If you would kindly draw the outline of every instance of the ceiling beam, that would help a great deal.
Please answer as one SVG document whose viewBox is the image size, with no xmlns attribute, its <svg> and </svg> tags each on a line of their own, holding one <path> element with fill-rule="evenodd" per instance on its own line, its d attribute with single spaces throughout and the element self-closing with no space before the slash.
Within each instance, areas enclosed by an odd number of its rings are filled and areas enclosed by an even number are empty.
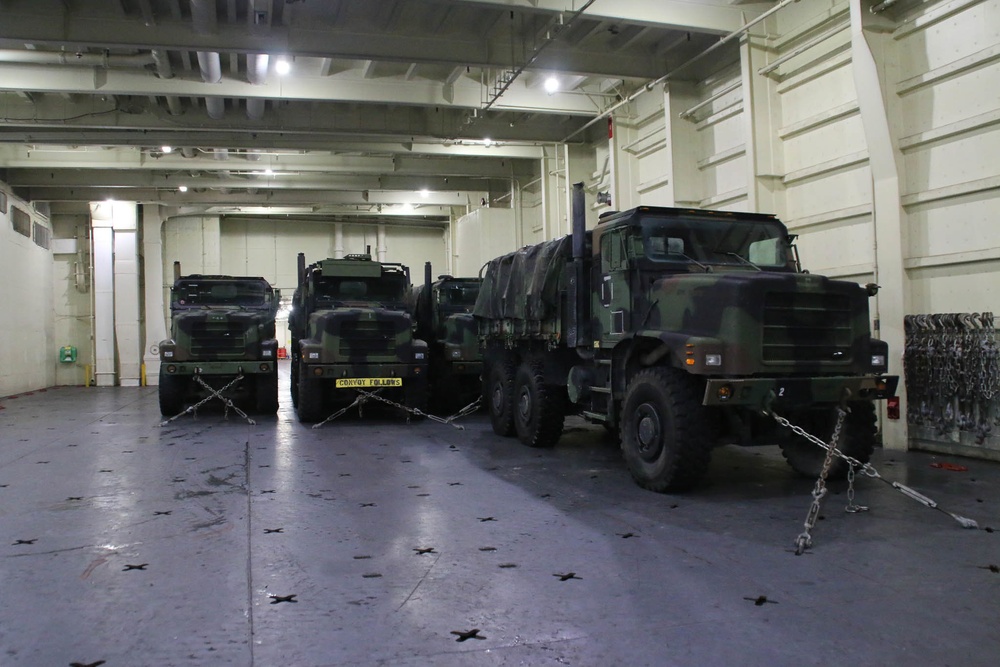
<svg viewBox="0 0 1000 667">
<path fill-rule="evenodd" d="M 758 2 L 737 7 L 725 1 L 692 2 L 685 0 L 602 0 L 587 9 L 583 16 L 602 21 L 614 21 L 660 26 L 708 33 L 723 34 L 731 32 L 742 26 L 746 19 L 753 18 L 773 6 L 772 2 Z M 570 14 L 577 12 L 581 4 L 580 0 L 448 0 L 449 4 L 457 6 L 481 5 L 528 11 Z"/>
<path fill-rule="evenodd" d="M 189 23 L 165 19 L 154 26 L 147 26 L 138 18 L 106 16 L 96 17 L 77 11 L 58 17 L 18 7 L 6 9 L 0 27 L 0 39 L 58 47 L 81 48 L 155 49 L 249 53 L 280 53 L 301 56 L 448 64 L 463 63 L 472 66 L 500 68 L 510 67 L 510 36 L 498 35 L 484 38 L 468 31 L 448 35 L 400 32 L 390 34 L 368 31 L 353 31 L 327 24 L 306 22 L 289 27 L 275 27 L 264 33 L 249 35 L 243 25 L 220 24 L 214 34 L 201 35 L 192 31 Z M 598 52 L 557 44 L 542 54 L 542 67 L 556 67 L 561 71 L 600 76 L 655 78 L 663 74 L 662 65 L 647 53 L 616 53 Z M 528 44 L 520 44 L 520 50 L 528 50 Z"/>
<path fill-rule="evenodd" d="M 139 169 L 188 173 L 192 171 L 245 170 L 262 170 L 268 167 L 277 172 L 378 175 L 504 179 L 523 176 L 532 172 L 535 161 L 491 159 L 468 157 L 371 156 L 314 154 L 261 154 L 258 161 L 232 159 L 221 162 L 209 154 L 203 153 L 200 157 L 184 158 L 178 155 L 178 151 L 155 158 L 150 153 L 131 150 L 50 150 L 24 147 L 1 146 L 0 161 L 8 170 L 27 169 Z"/>
<path fill-rule="evenodd" d="M 325 173 L 296 174 L 276 173 L 266 176 L 262 170 L 251 168 L 257 163 L 233 164 L 228 162 L 224 165 L 227 175 L 220 175 L 218 171 L 178 171 L 83 169 L 34 169 L 16 168 L 7 170 L 6 183 L 15 188 L 41 188 L 56 185 L 65 188 L 142 188 L 175 189 L 179 187 L 244 189 L 253 188 L 276 190 L 290 189 L 375 191 L 379 190 L 410 193 L 414 203 L 454 205 L 454 193 L 460 193 L 479 196 L 484 191 L 508 186 L 510 180 L 484 177 L 405 176 L 388 174 L 364 175 Z M 420 190 L 427 190 L 426 196 L 420 194 Z"/>
<path fill-rule="evenodd" d="M 399 78 L 374 78 L 376 61 L 367 61 L 360 78 L 343 76 L 308 77 L 299 75 L 288 80 L 270 76 L 264 84 L 253 84 L 240 78 L 226 77 L 219 83 L 206 83 L 200 78 L 182 74 L 169 79 L 161 79 L 146 71 L 97 69 L 59 65 L 52 66 L 0 63 L 0 91 L 19 92 L 25 90 L 62 94 L 117 95 L 145 95 L 250 98 L 278 100 L 332 102 L 354 102 L 473 109 L 482 107 L 483 87 L 469 78 L 445 85 L 430 81 Z M 495 109 L 530 110 L 546 113 L 591 116 L 600 110 L 587 96 L 558 93 L 550 95 L 515 82 L 494 105 Z M 464 68 L 453 70 L 460 76 Z"/>
</svg>

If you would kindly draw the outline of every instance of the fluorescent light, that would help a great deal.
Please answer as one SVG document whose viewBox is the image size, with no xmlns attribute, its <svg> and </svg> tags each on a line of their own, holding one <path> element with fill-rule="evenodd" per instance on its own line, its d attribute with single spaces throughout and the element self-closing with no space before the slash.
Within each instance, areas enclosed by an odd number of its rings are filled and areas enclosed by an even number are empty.
<svg viewBox="0 0 1000 667">
<path fill-rule="evenodd" d="M 560 83 L 558 79 L 554 76 L 549 76 L 544 83 L 544 88 L 547 93 L 552 94 L 556 92 L 560 87 Z"/>
</svg>

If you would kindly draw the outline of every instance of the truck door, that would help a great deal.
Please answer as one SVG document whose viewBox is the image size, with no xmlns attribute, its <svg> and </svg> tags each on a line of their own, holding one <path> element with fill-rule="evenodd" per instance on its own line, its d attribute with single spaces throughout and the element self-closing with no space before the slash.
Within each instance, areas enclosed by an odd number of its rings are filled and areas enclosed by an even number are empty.
<svg viewBox="0 0 1000 667">
<path fill-rule="evenodd" d="M 626 250 L 624 230 L 612 230 L 601 236 L 601 252 L 600 285 L 595 297 L 594 309 L 601 327 L 600 338 L 602 344 L 614 344 L 622 338 L 628 325 L 629 310 L 628 261 Z"/>
</svg>

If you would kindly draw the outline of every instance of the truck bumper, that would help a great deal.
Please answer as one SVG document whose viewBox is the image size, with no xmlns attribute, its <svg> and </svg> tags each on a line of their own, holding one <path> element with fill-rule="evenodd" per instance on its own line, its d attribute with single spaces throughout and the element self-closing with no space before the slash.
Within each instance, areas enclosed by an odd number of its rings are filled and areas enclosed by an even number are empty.
<svg viewBox="0 0 1000 667">
<path fill-rule="evenodd" d="M 165 374 L 182 376 L 201 375 L 228 375 L 235 376 L 240 374 L 247 375 L 275 373 L 277 364 L 273 361 L 254 360 L 232 361 L 212 361 L 196 362 L 192 361 L 178 362 L 161 360 L 161 369 Z"/>
<path fill-rule="evenodd" d="M 418 378 L 423 379 L 427 373 L 426 365 L 413 364 L 374 363 L 376 364 L 304 364 L 301 372 L 312 378 L 333 380 L 337 379 L 388 378 L 403 378 L 405 383 L 405 378 Z"/>
<path fill-rule="evenodd" d="M 899 376 L 850 376 L 824 377 L 711 379 L 706 382 L 703 405 L 710 406 L 744 406 L 765 409 L 771 405 L 786 406 L 798 406 L 827 403 L 837 403 L 846 397 L 850 400 L 878 400 L 895 396 Z"/>
</svg>

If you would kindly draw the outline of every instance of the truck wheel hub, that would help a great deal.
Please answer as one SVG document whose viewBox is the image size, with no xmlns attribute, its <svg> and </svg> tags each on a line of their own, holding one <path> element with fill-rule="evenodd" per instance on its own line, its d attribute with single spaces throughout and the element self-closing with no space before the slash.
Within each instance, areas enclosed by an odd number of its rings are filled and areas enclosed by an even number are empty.
<svg viewBox="0 0 1000 667">
<path fill-rule="evenodd" d="M 643 459 L 651 461 L 656 459 L 662 446 L 661 428 L 659 416 L 651 406 L 645 404 L 640 406 L 636 413 L 637 426 L 636 431 L 638 450 Z"/>
<path fill-rule="evenodd" d="M 522 419 L 526 420 L 530 417 L 531 405 L 530 397 L 527 391 L 524 391 L 519 395 L 518 406 L 519 413 Z"/>
</svg>

